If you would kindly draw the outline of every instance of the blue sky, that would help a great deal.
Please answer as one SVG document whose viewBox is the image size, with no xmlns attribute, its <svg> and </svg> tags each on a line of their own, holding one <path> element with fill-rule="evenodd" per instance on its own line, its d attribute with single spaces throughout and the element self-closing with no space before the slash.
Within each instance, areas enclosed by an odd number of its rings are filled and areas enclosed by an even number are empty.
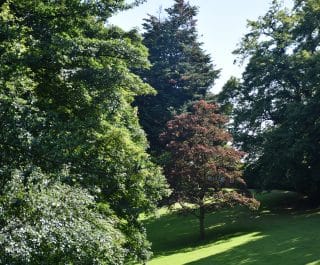
<svg viewBox="0 0 320 265">
<path fill-rule="evenodd" d="M 200 41 L 202 41 L 204 50 L 211 55 L 213 62 L 221 71 L 220 78 L 216 82 L 212 90 L 215 93 L 221 90 L 222 86 L 232 75 L 240 77 L 243 67 L 232 64 L 235 58 L 232 52 L 237 46 L 242 36 L 247 32 L 246 23 L 248 19 L 253 20 L 266 13 L 272 0 L 189 0 L 190 3 L 199 7 L 198 22 L 197 28 L 199 33 Z M 142 31 L 143 18 L 147 18 L 147 14 L 157 15 L 160 7 L 165 8 L 172 6 L 174 0 L 147 0 L 147 2 L 131 10 L 121 13 L 110 19 L 110 23 L 117 25 L 126 30 L 136 27 Z M 292 0 L 284 0 L 284 4 L 289 7 L 292 5 Z"/>
</svg>

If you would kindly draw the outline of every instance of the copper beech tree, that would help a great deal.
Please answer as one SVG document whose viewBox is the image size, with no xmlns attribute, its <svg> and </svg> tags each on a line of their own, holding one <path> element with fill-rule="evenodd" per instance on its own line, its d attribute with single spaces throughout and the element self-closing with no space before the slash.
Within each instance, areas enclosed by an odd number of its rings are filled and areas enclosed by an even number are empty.
<svg viewBox="0 0 320 265">
<path fill-rule="evenodd" d="M 225 130 L 225 125 L 228 121 L 227 117 L 218 113 L 218 106 L 214 104 L 210 104 L 203 100 L 201 100 L 193 106 L 193 113 L 186 113 L 176 116 L 172 120 L 167 123 L 166 131 L 160 135 L 161 139 L 166 143 L 166 147 L 168 151 L 169 158 L 165 166 L 165 172 L 169 183 L 173 189 L 172 198 L 175 202 L 179 202 L 183 208 L 190 210 L 199 219 L 200 227 L 200 238 L 204 240 L 205 234 L 204 220 L 206 212 L 218 209 L 224 207 L 230 207 L 238 205 L 245 205 L 251 208 L 257 208 L 259 204 L 251 195 L 246 188 L 246 184 L 241 177 L 241 158 L 244 154 L 231 146 L 232 136 Z M 233 189 L 223 189 L 228 187 Z"/>
</svg>

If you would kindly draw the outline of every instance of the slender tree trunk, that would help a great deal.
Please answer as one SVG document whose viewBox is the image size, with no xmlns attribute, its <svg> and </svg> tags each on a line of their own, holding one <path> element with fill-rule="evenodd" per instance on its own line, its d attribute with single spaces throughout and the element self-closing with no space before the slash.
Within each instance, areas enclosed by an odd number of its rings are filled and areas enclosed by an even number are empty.
<svg viewBox="0 0 320 265">
<path fill-rule="evenodd" d="M 205 228 L 204 224 L 205 210 L 204 205 L 201 205 L 200 208 L 199 216 L 200 228 L 200 240 L 204 240 L 205 238 Z"/>
</svg>

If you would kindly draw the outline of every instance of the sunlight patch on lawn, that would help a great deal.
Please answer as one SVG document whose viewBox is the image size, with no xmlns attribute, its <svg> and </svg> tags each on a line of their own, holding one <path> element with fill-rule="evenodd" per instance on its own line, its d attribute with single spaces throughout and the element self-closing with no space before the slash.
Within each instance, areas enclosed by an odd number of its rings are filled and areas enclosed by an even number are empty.
<svg viewBox="0 0 320 265">
<path fill-rule="evenodd" d="M 307 217 L 317 216 L 320 215 L 320 211 L 317 211 L 313 213 L 307 215 Z"/>
<path fill-rule="evenodd" d="M 315 261 L 310 263 L 305 264 L 307 265 L 319 265 L 320 264 L 320 260 Z"/>
<path fill-rule="evenodd" d="M 233 248 L 265 237 L 258 232 L 254 232 L 245 235 L 237 236 L 227 240 L 222 240 L 194 250 L 184 253 L 180 253 L 174 254 L 167 256 L 157 257 L 146 264 L 150 265 L 182 265 L 186 263 L 195 261 L 214 255 L 228 251 Z"/>
<path fill-rule="evenodd" d="M 226 223 L 217 223 L 219 224 L 215 224 L 207 227 L 206 229 L 209 230 L 217 228 L 222 227 L 226 225 Z"/>
</svg>

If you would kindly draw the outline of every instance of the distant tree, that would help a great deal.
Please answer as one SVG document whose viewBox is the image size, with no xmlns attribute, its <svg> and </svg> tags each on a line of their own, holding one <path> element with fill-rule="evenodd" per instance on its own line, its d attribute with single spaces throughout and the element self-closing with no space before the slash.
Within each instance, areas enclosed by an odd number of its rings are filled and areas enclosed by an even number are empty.
<svg viewBox="0 0 320 265">
<path fill-rule="evenodd" d="M 239 47 L 235 52 L 242 59 L 249 60 L 240 82 L 233 82 L 229 81 L 220 95 L 219 100 L 223 106 L 233 105 L 232 115 L 234 140 L 236 144 L 244 151 L 248 153 L 245 175 L 249 183 L 265 189 L 279 188 L 295 190 L 306 194 L 315 199 L 320 200 L 320 181 L 319 168 L 320 162 L 319 119 L 320 77 L 319 79 L 320 66 L 319 59 L 320 53 L 319 20 L 320 10 L 319 0 L 296 0 L 292 9 L 283 8 L 280 1 L 273 1 L 271 6 L 267 13 L 256 21 L 249 21 L 250 31 L 244 37 Z"/>
<path fill-rule="evenodd" d="M 202 100 L 194 105 L 193 113 L 186 113 L 176 116 L 167 123 L 167 130 L 160 136 L 166 145 L 170 157 L 165 169 L 166 175 L 170 185 L 173 190 L 172 199 L 179 202 L 184 207 L 188 207 L 184 204 L 189 203 L 199 211 L 197 215 L 200 223 L 200 236 L 203 240 L 205 236 L 204 220 L 206 211 L 216 210 L 222 207 L 232 206 L 240 204 L 248 205 L 254 208 L 258 206 L 258 202 L 249 196 L 249 197 L 244 196 L 250 194 L 246 189 L 246 185 L 241 177 L 241 164 L 240 159 L 244 154 L 230 146 L 231 136 L 225 129 L 226 117 L 218 113 L 218 107 L 214 104 L 210 104 Z M 224 191 L 225 187 L 237 187 L 240 191 Z"/>
<path fill-rule="evenodd" d="M 159 134 L 164 130 L 166 122 L 172 118 L 174 113 L 178 113 L 183 106 L 190 101 L 198 100 L 204 97 L 218 76 L 219 71 L 214 69 L 210 56 L 204 52 L 199 41 L 196 26 L 196 16 L 198 11 L 196 7 L 191 5 L 184 0 L 176 0 L 172 7 L 165 10 L 165 17 L 149 16 L 144 24 L 145 33 L 143 35 L 143 42 L 149 50 L 149 59 L 152 65 L 150 69 L 139 71 L 140 75 L 148 83 L 157 90 L 157 96 L 144 95 L 137 98 L 136 103 L 139 109 L 139 116 L 142 126 L 147 133 L 147 137 L 150 143 L 150 151 L 158 153 L 164 148 L 159 140 Z"/>
</svg>

